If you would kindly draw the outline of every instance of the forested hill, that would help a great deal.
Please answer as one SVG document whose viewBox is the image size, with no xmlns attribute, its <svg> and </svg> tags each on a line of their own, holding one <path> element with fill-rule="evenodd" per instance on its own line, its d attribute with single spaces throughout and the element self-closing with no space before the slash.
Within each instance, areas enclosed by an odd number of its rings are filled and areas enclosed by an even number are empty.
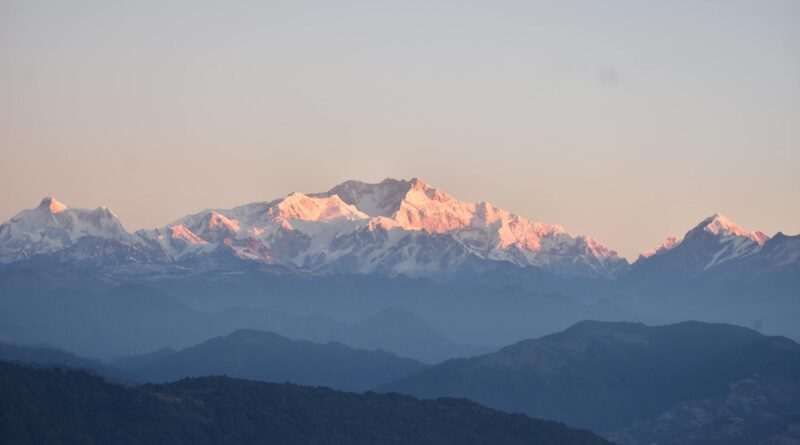
<svg viewBox="0 0 800 445">
<path fill-rule="evenodd" d="M 521 414 L 505 414 L 465 400 L 447 399 L 424 401 L 397 394 L 360 394 L 340 392 L 324 388 L 257 382 L 221 377 L 185 379 L 172 384 L 125 387 L 109 383 L 85 372 L 52 368 L 35 368 L 0 362 L 0 435 L 7 444 L 183 444 L 383 444 L 566 444 L 589 445 L 610 443 L 589 432 L 571 429 L 560 423 L 532 419 Z"/>
</svg>

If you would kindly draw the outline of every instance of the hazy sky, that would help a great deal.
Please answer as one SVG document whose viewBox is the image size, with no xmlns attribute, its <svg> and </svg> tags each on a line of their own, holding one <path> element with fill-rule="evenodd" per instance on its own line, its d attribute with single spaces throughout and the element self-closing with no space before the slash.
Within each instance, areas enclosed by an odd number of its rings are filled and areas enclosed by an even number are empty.
<svg viewBox="0 0 800 445">
<path fill-rule="evenodd" d="M 421 178 L 463 200 L 489 201 L 528 218 L 564 225 L 571 233 L 588 234 L 630 258 L 669 235 L 680 235 L 707 215 L 720 211 L 747 229 L 800 233 L 800 1 L 572 1 L 322 1 L 318 2 L 68 1 L 0 1 L 0 221 L 52 194 L 74 207 L 110 206 L 130 230 L 162 225 L 190 212 L 276 198 L 293 191 L 321 192 L 346 179 Z"/>
</svg>

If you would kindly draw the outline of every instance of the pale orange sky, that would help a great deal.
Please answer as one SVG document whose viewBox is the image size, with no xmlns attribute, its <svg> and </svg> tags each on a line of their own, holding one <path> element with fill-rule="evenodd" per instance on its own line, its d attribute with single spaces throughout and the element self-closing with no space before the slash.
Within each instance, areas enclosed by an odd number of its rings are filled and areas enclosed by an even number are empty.
<svg viewBox="0 0 800 445">
<path fill-rule="evenodd" d="M 335 2 L 2 2 L 0 15 L 0 221 L 52 194 L 73 207 L 110 206 L 129 230 L 162 225 L 191 212 L 277 198 L 293 191 L 321 192 L 346 179 L 421 178 L 463 200 L 491 202 L 527 218 L 564 225 L 571 233 L 591 235 L 630 259 L 671 235 L 680 235 L 707 216 L 721 211 L 746 229 L 797 234 L 800 227 L 800 2 L 569 2 L 396 2 Z"/>
</svg>

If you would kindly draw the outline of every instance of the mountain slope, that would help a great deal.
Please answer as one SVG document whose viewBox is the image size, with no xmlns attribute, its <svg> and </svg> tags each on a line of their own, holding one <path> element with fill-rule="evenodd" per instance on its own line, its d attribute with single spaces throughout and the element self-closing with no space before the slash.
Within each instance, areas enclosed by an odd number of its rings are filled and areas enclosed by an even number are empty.
<svg viewBox="0 0 800 445">
<path fill-rule="evenodd" d="M 317 344 L 305 341 L 294 341 L 273 333 L 250 330 L 240 330 L 223 337 L 217 337 L 194 346 L 177 351 L 161 351 L 157 354 L 126 358 L 115 362 L 116 366 L 132 375 L 149 382 L 167 382 L 189 377 L 220 375 L 256 380 L 279 382 L 289 382 L 347 390 L 365 390 L 410 374 L 424 368 L 425 364 L 381 351 L 375 352 L 350 348 L 338 343 Z"/>
<path fill-rule="evenodd" d="M 609 443 L 589 432 L 570 429 L 561 424 L 497 412 L 466 401 L 452 400 L 420 401 L 407 396 L 343 393 L 321 388 L 253 382 L 221 377 L 184 380 L 170 385 L 150 385 L 132 388 L 114 385 L 82 372 L 30 368 L 0 363 L 0 426 L 5 441 L 16 444 L 61 443 L 167 444 L 188 443 L 200 445 L 216 443 L 239 444 L 476 444 L 482 443 L 555 445 L 559 444 L 592 445 Z"/>
<path fill-rule="evenodd" d="M 640 422 L 650 421 L 688 401 L 710 400 L 728 393 L 732 386 L 756 377 L 763 383 L 758 398 L 788 388 L 800 389 L 800 346 L 785 338 L 763 336 L 754 331 L 734 326 L 692 322 L 656 327 L 627 323 L 581 322 L 563 332 L 532 340 L 526 340 L 493 353 L 469 359 L 451 360 L 382 387 L 383 391 L 397 391 L 421 397 L 466 397 L 491 407 L 557 420 L 603 432 L 622 430 Z M 800 413 L 800 399 L 790 399 L 788 403 L 766 403 L 771 411 L 785 417 Z M 681 424 L 662 430 L 655 441 L 683 431 Z M 692 419 L 694 428 L 717 419 L 700 417 Z M 761 421 L 757 416 L 766 412 L 766 408 L 757 411 L 747 420 L 754 423 Z"/>
</svg>

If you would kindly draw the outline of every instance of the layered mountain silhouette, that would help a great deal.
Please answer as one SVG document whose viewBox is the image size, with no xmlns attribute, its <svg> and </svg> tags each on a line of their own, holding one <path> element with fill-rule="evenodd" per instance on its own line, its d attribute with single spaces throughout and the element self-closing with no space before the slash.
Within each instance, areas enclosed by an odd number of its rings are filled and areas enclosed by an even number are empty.
<svg viewBox="0 0 800 445">
<path fill-rule="evenodd" d="M 259 444 L 314 444 L 319 443 L 384 444 L 563 444 L 592 445 L 610 443 L 589 432 L 571 429 L 562 424 L 498 412 L 464 400 L 421 401 L 407 396 L 345 393 L 328 389 L 249 381 L 222 377 L 188 379 L 168 385 L 118 386 L 81 371 L 27 367 L 0 362 L 0 420 L 4 442 L 19 444 L 64 443 L 165 444 L 185 443 L 200 444 L 236 443 Z"/>
<path fill-rule="evenodd" d="M 363 391 L 413 373 L 427 367 L 422 363 L 385 352 L 353 349 L 339 343 L 318 344 L 306 341 L 294 341 L 273 333 L 253 330 L 239 330 L 224 337 L 218 337 L 178 351 L 162 350 L 152 354 L 125 358 L 114 362 L 115 366 L 143 381 L 163 383 L 190 377 L 221 375 L 260 381 L 287 382 L 345 390 Z"/>
<path fill-rule="evenodd" d="M 486 203 L 464 202 L 418 179 L 388 179 L 374 185 L 350 180 L 321 193 L 293 193 L 283 198 L 226 209 L 207 209 L 154 229 L 129 232 L 109 208 L 74 209 L 50 196 L 0 225 L 0 344 L 0 360 L 79 368 L 129 384 L 218 375 L 277 382 L 285 381 L 357 391 L 398 391 L 425 398 L 462 396 L 496 409 L 551 419 L 598 432 L 620 444 L 792 443 L 800 426 L 800 361 L 796 342 L 756 331 L 800 338 L 800 235 L 767 234 L 742 228 L 723 215 L 713 214 L 680 236 L 670 237 L 631 264 L 589 236 L 574 236 L 558 225 L 533 221 Z M 248 439 L 261 430 L 237 411 L 230 418 L 245 428 L 236 434 L 218 422 L 219 411 L 259 400 L 225 399 L 224 389 L 272 393 L 268 386 L 226 378 L 203 379 L 123 389 L 113 385 L 91 388 L 119 396 L 122 406 L 87 400 L 70 420 L 86 427 L 100 410 L 145 416 L 130 407 L 149 404 L 167 420 L 150 431 L 127 431 L 145 442 L 180 437 L 214 442 L 225 433 Z M 540 438 L 543 444 L 562 436 L 517 436 L 527 418 L 492 414 L 498 423 L 460 433 L 432 428 L 418 417 L 444 402 L 419 402 L 408 397 L 365 395 L 354 402 L 352 416 L 371 403 L 420 427 L 424 434 L 380 420 L 347 431 L 319 429 L 356 442 L 434 443 L 447 431 L 462 443 Z M 87 431 L 44 423 L 35 425 L 58 435 L 77 431 L 115 443 L 106 429 Z M 64 386 L 49 387 L 70 403 L 78 374 L 62 372 Z M 16 407 L 50 416 L 43 406 L 22 398 Z M 466 407 L 462 419 L 449 419 L 452 429 L 476 420 Z M 22 443 L 39 439 L 29 428 L 13 431 Z M 323 436 L 299 436 L 283 430 L 286 444 Z M 183 400 L 201 400 L 205 408 L 185 408 Z M 190 433 L 193 422 L 206 422 L 203 434 Z M 503 434 L 490 429 L 500 425 L 516 425 Z M 318 393 L 339 401 L 339 393 Z M 687 320 L 705 320 L 652 327 Z"/>
<path fill-rule="evenodd" d="M 496 352 L 472 358 L 451 360 L 432 367 L 385 353 L 351 349 L 335 343 L 319 344 L 292 341 L 271 333 L 243 330 L 178 351 L 167 349 L 144 355 L 116 360 L 110 365 L 47 348 L 0 345 L 0 361 L 84 369 L 101 376 L 128 382 L 158 382 L 182 380 L 170 387 L 183 385 L 186 377 L 228 376 L 275 382 L 293 382 L 362 391 L 376 384 L 381 392 L 401 392 L 425 399 L 443 397 L 467 398 L 493 408 L 558 421 L 595 431 L 620 444 L 792 443 L 800 438 L 797 433 L 800 416 L 800 345 L 782 337 L 767 337 L 748 329 L 728 325 L 693 322 L 653 327 L 632 323 L 586 322 L 581 322 L 560 333 L 511 345 Z M 381 383 L 401 375 L 406 375 L 385 385 Z M 206 377 L 202 381 L 221 381 Z"/>
<path fill-rule="evenodd" d="M 85 371 L 102 376 L 108 379 L 120 381 L 130 380 L 130 376 L 116 368 L 100 361 L 77 356 L 59 349 L 42 345 L 30 346 L 0 343 L 0 362 L 62 367 Z"/>
<path fill-rule="evenodd" d="M 441 285 L 427 280 L 373 276 L 337 276 L 301 277 L 293 275 L 238 274 L 233 277 L 208 276 L 197 279 L 87 289 L 79 283 L 67 289 L 49 283 L 43 287 L 36 285 L 58 275 L 33 273 L 27 278 L 15 269 L 0 272 L 0 340 L 19 344 L 46 344 L 88 357 L 108 358 L 148 353 L 165 347 L 180 349 L 245 328 L 270 331 L 292 339 L 322 343 L 337 341 L 352 347 L 371 350 L 383 350 L 432 364 L 451 358 L 469 356 L 490 351 L 501 345 L 555 331 L 586 318 L 614 319 L 625 313 L 611 305 L 588 305 L 559 294 L 541 294 L 520 288 L 458 287 Z"/>
<path fill-rule="evenodd" d="M 533 340 L 526 340 L 483 356 L 448 361 L 381 387 L 382 391 L 396 391 L 424 398 L 443 397 L 465 397 L 490 407 L 555 420 L 605 433 L 620 443 L 651 443 L 681 436 L 689 443 L 707 443 L 702 440 L 688 441 L 691 436 L 704 437 L 700 432 L 704 429 L 711 430 L 735 417 L 752 428 L 782 418 L 788 426 L 800 413 L 800 345 L 783 337 L 768 337 L 751 330 L 730 325 L 693 322 L 653 327 L 632 323 L 587 322 L 579 323 L 562 332 Z"/>
<path fill-rule="evenodd" d="M 431 363 L 450 358 L 484 352 L 485 349 L 456 344 L 440 333 L 426 325 L 408 311 L 393 309 L 367 317 L 352 326 L 321 315 L 297 315 L 250 307 L 234 308 L 211 312 L 193 309 L 158 291 L 147 287 L 128 285 L 102 291 L 82 290 L 46 290 L 4 289 L 0 317 L 0 341 L 30 345 L 47 344 L 88 356 L 106 358 L 124 355 L 141 354 L 165 347 L 180 349 L 219 335 L 226 335 L 238 329 L 249 328 L 272 331 L 293 339 L 321 342 L 337 341 L 359 348 L 392 352 L 398 354 L 408 353 L 413 357 Z M 402 332 L 414 332 L 408 337 L 403 337 Z M 427 346 L 416 349 L 417 342 Z"/>
</svg>

